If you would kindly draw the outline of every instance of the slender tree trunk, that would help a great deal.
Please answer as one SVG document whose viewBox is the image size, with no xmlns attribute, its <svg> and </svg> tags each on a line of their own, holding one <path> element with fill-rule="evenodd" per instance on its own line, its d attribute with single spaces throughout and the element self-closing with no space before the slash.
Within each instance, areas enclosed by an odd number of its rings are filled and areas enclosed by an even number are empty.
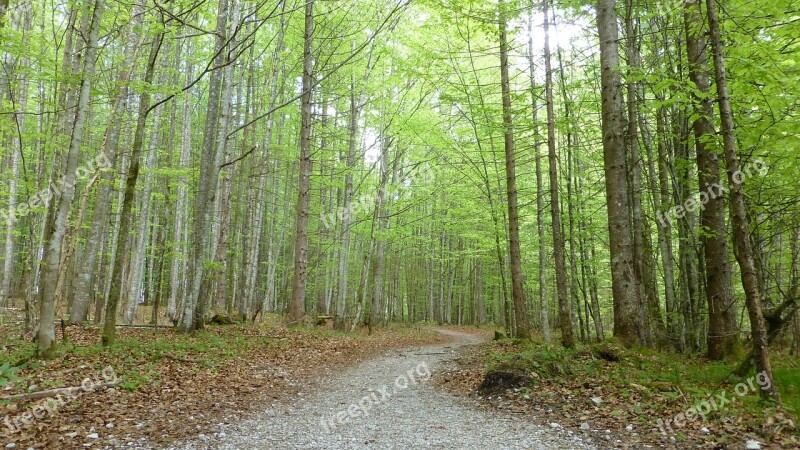
<svg viewBox="0 0 800 450">
<path fill-rule="evenodd" d="M 559 324 L 561 328 L 562 337 L 561 341 L 563 346 L 571 348 L 576 344 L 572 326 L 572 319 L 571 306 L 567 289 L 567 272 L 565 258 L 565 246 L 561 223 L 558 178 L 558 158 L 556 150 L 555 120 L 553 90 L 553 73 L 551 61 L 551 53 L 549 45 L 549 0 L 544 0 L 544 53 L 546 85 L 547 133 L 549 172 L 549 181 L 551 214 L 556 282 L 556 287 L 559 309 Z"/>
<path fill-rule="evenodd" d="M 185 293 L 185 283 L 181 280 L 185 279 L 186 267 L 186 243 L 187 237 L 184 233 L 185 221 L 187 214 L 188 181 L 186 176 L 182 174 L 178 179 L 173 228 L 172 246 L 171 250 L 170 287 L 167 309 L 168 318 L 175 324 L 179 318 L 178 313 L 178 298 L 181 293 Z M 182 122 L 179 167 L 182 172 L 188 170 L 190 166 L 192 143 L 192 120 L 190 95 L 184 95 L 182 111 Z M 185 68 L 186 84 L 191 83 L 194 77 L 194 65 L 189 58 L 185 58 Z M 192 50 L 191 41 L 186 39 L 184 55 L 189 55 Z"/>
<path fill-rule="evenodd" d="M 108 212 L 110 208 L 113 178 L 113 170 L 104 171 L 94 202 L 92 223 L 87 241 L 84 261 L 80 265 L 74 297 L 70 311 L 70 323 L 80 323 L 86 320 L 92 299 L 100 292 L 104 294 L 104 290 L 96 288 L 95 272 L 101 270 L 97 265 L 97 259 L 108 229 Z M 126 110 L 130 83 L 135 62 L 139 53 L 141 38 L 137 29 L 141 22 L 141 7 L 137 6 L 133 12 L 134 18 L 129 29 L 127 41 L 123 53 L 123 59 L 126 63 L 121 71 L 117 87 L 118 91 L 106 126 L 101 153 L 112 169 L 116 163 L 120 137 L 122 128 L 120 124 Z"/>
<path fill-rule="evenodd" d="M 217 194 L 217 183 L 219 175 L 219 160 L 218 143 L 220 130 L 219 123 L 221 105 L 223 70 L 216 70 L 211 73 L 209 84 L 208 107 L 205 122 L 197 193 L 194 211 L 194 230 L 189 275 L 189 285 L 183 307 L 183 315 L 178 326 L 179 330 L 186 332 L 202 328 L 205 312 L 206 291 L 202 289 L 206 275 L 205 268 L 206 262 L 213 259 L 209 243 L 212 229 L 211 221 Z M 220 0 L 218 5 L 215 46 L 216 57 L 214 61 L 214 65 L 221 66 L 225 63 L 226 53 L 224 49 L 227 37 L 229 8 L 227 0 Z"/>
<path fill-rule="evenodd" d="M 533 16 L 534 5 L 531 1 L 531 14 L 528 19 L 528 46 L 529 68 L 534 134 L 536 184 L 537 228 L 538 252 L 538 295 L 540 303 L 541 326 L 543 334 L 543 338 L 546 342 L 550 341 L 550 328 L 547 303 L 546 270 L 546 246 L 544 228 L 544 208 L 543 201 L 544 197 L 543 180 L 541 165 L 541 147 L 542 138 L 539 131 L 538 108 L 538 98 L 536 90 L 533 44 Z"/>
<path fill-rule="evenodd" d="M 793 299 L 797 299 L 798 292 L 800 289 L 800 226 L 796 226 L 792 233 L 792 259 L 790 273 L 791 283 L 789 291 L 789 298 Z M 793 338 L 791 354 L 795 356 L 800 355 L 800 314 L 795 313 L 794 319 Z"/>
<path fill-rule="evenodd" d="M 76 174 L 91 91 L 91 82 L 94 76 L 99 30 L 105 4 L 103 0 L 95 0 L 84 61 L 82 80 L 66 165 L 62 194 L 59 202 L 51 201 L 51 209 L 56 210 L 52 227 L 45 230 L 45 240 L 46 244 L 42 260 L 42 276 L 40 290 L 40 321 L 38 333 L 38 354 L 42 357 L 48 359 L 55 357 L 55 300 L 63 240 L 68 226 L 69 215 L 75 192 Z M 50 190 L 62 190 L 61 186 L 51 185 Z"/>
<path fill-rule="evenodd" d="M 652 346 L 663 337 L 663 324 L 661 318 L 652 248 L 650 225 L 643 211 L 642 196 L 642 164 L 640 155 L 638 119 L 639 111 L 639 82 L 635 80 L 641 65 L 638 25 L 634 18 L 633 0 L 626 0 L 625 32 L 626 36 L 626 53 L 628 61 L 627 99 L 627 131 L 626 135 L 628 158 L 628 176 L 634 246 L 634 266 L 637 271 L 644 305 L 641 312 L 643 317 L 645 343 Z"/>
<path fill-rule="evenodd" d="M 384 235 L 390 224 L 389 219 L 384 210 L 386 199 L 387 186 L 390 174 L 395 172 L 395 167 L 389 168 L 389 149 L 391 145 L 390 138 L 385 136 L 381 140 L 380 172 L 381 172 L 377 196 L 375 200 L 375 209 L 373 217 L 374 226 L 378 235 L 373 237 L 375 244 L 374 267 L 372 271 L 373 283 L 373 289 L 372 302 L 368 326 L 373 327 L 378 325 L 384 317 L 382 305 L 384 287 L 383 278 L 385 265 L 386 239 Z"/>
<path fill-rule="evenodd" d="M 486 323 L 486 315 L 484 295 L 483 265 L 483 260 L 481 256 L 478 256 L 476 262 L 476 267 L 475 271 L 476 275 L 476 297 L 477 319 L 478 326 Z"/>
<path fill-rule="evenodd" d="M 111 269 L 110 288 L 103 331 L 102 342 L 104 346 L 113 345 L 116 335 L 117 312 L 122 291 L 123 272 L 129 249 L 129 240 L 127 235 L 132 221 L 134 197 L 139 174 L 141 154 L 144 142 L 144 136 L 150 108 L 150 93 L 146 88 L 140 96 L 139 105 L 139 111 L 133 144 L 131 149 L 130 160 L 119 218 L 119 235 L 117 245 L 112 258 L 113 264 Z M 163 33 L 158 33 L 154 39 L 148 61 L 144 82 L 149 87 L 153 82 L 156 62 L 160 51 L 163 39 Z"/>
<path fill-rule="evenodd" d="M 157 153 L 159 141 L 162 108 L 157 108 L 153 120 L 153 128 L 150 138 L 148 155 L 145 160 L 144 168 L 148 171 L 145 175 L 144 186 L 141 196 L 141 201 L 139 211 L 139 224 L 134 238 L 135 242 L 128 278 L 127 307 L 124 318 L 127 325 L 133 324 L 140 297 L 143 292 L 143 282 L 147 244 L 149 236 L 151 202 L 154 184 L 154 175 L 152 171 L 156 166 Z"/>
<path fill-rule="evenodd" d="M 716 10 L 715 0 L 707 0 L 707 12 L 709 21 L 711 46 L 713 53 L 715 79 L 722 126 L 722 133 L 730 193 L 731 213 L 734 241 L 737 250 L 735 254 L 740 267 L 741 277 L 745 293 L 746 303 L 750 320 L 753 343 L 753 354 L 757 371 L 772 381 L 768 388 L 762 385 L 761 395 L 775 399 L 779 397 L 770 362 L 766 326 L 760 303 L 760 290 L 754 262 L 749 233 L 749 227 L 743 190 L 743 176 L 739 166 L 736 144 L 734 119 L 731 106 L 724 58 L 719 19 Z"/>
<path fill-rule="evenodd" d="M 229 266 L 228 260 L 229 234 L 231 223 L 231 216 L 230 212 L 233 177 L 233 173 L 237 166 L 227 166 L 221 178 L 217 177 L 217 186 L 216 205 L 212 229 L 216 228 L 216 232 L 212 233 L 213 245 L 211 255 L 217 269 L 213 275 L 216 280 L 216 292 L 207 302 L 218 307 L 221 301 L 223 310 L 228 293 L 228 284 L 226 280 L 226 270 Z M 221 116 L 217 141 L 217 155 L 218 161 L 229 161 L 235 150 L 235 141 L 230 144 L 228 138 L 229 126 L 233 112 L 233 105 L 232 101 L 234 80 L 236 75 L 235 66 L 229 58 L 223 74 L 224 82 L 221 97 Z M 231 29 L 237 29 L 239 25 L 239 2 L 234 1 L 231 8 Z M 233 39 L 230 47 L 235 47 L 237 43 Z M 212 277 L 207 277 L 210 285 Z M 208 288 L 209 296 L 212 289 Z M 241 99 L 241 93 L 236 97 Z M 219 171 L 220 164 L 216 165 Z"/>
<path fill-rule="evenodd" d="M 682 352 L 684 348 L 681 329 L 680 316 L 678 307 L 675 282 L 673 244 L 672 239 L 673 231 L 671 222 L 662 222 L 657 220 L 656 224 L 664 277 L 665 302 L 667 317 L 667 335 L 671 341 L 673 347 Z M 655 180 L 656 167 L 652 151 L 648 151 L 649 168 L 652 186 L 658 186 L 658 189 L 653 189 L 653 200 L 655 212 L 666 213 L 666 203 L 662 203 L 662 199 L 666 202 L 670 197 L 670 185 L 668 169 L 668 152 L 666 138 L 666 109 L 662 107 L 657 113 L 657 125 L 656 129 L 658 154 L 658 181 Z"/>
<path fill-rule="evenodd" d="M 505 6 L 502 1 L 499 6 L 501 17 L 499 25 L 500 30 L 500 65 L 505 145 L 506 183 L 508 210 L 509 247 L 512 284 L 512 296 L 514 308 L 514 317 L 516 321 L 515 336 L 519 338 L 526 339 L 530 337 L 526 303 L 524 297 L 519 230 L 519 222 L 517 201 L 516 168 L 512 114 L 511 96 L 509 78 L 508 46 L 505 14 L 503 10 Z"/>
<path fill-rule="evenodd" d="M 346 170 L 341 219 L 342 232 L 341 245 L 339 252 L 339 267 L 338 272 L 339 284 L 336 308 L 335 328 L 341 331 L 345 329 L 348 286 L 348 280 L 351 233 L 351 228 L 353 212 L 352 200 L 353 194 L 353 172 L 355 168 L 358 142 L 358 125 L 360 110 L 359 99 L 355 91 L 355 83 L 351 81 L 350 103 L 351 109 L 348 151 L 346 159 Z"/>
<path fill-rule="evenodd" d="M 305 11 L 304 51 L 303 78 L 302 76 L 303 92 L 301 103 L 301 119 L 299 173 L 294 270 L 294 278 L 292 290 L 292 295 L 286 320 L 290 324 L 297 324 L 302 322 L 305 312 L 305 292 L 307 273 L 308 236 L 311 162 L 310 147 L 311 142 L 312 98 L 313 69 L 312 65 L 313 57 L 312 49 L 314 25 L 313 8 L 314 0 L 307 0 Z"/>
</svg>

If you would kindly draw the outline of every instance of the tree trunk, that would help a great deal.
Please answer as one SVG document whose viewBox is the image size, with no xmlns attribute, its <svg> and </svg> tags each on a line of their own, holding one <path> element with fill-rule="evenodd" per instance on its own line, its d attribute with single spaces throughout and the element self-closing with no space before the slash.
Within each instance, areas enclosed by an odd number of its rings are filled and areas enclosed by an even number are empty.
<svg viewBox="0 0 800 450">
<path fill-rule="evenodd" d="M 547 303 L 546 270 L 546 246 L 544 228 L 544 209 L 543 202 L 544 196 L 540 146 L 542 141 L 539 130 L 538 109 L 538 99 L 536 91 L 533 43 L 533 20 L 532 13 L 535 5 L 531 2 L 531 14 L 528 19 L 528 50 L 530 85 L 532 108 L 532 115 L 535 141 L 534 145 L 535 153 L 536 192 L 538 257 L 538 295 L 540 303 L 541 326 L 543 334 L 543 338 L 546 342 L 550 341 L 550 328 Z"/>
<path fill-rule="evenodd" d="M 178 328 L 185 333 L 203 327 L 206 293 L 202 288 L 206 274 L 205 269 L 206 262 L 212 260 L 209 243 L 211 236 L 211 219 L 216 201 L 219 166 L 218 142 L 220 130 L 219 123 L 223 70 L 216 70 L 211 73 L 209 83 L 208 106 L 205 120 L 198 186 L 194 212 L 193 241 L 188 279 L 189 283 L 183 306 L 183 313 Z M 221 66 L 225 63 L 226 53 L 224 49 L 227 40 L 228 0 L 219 0 L 217 16 L 214 65 Z"/>
<path fill-rule="evenodd" d="M 476 262 L 476 297 L 477 319 L 477 324 L 482 325 L 486 323 L 486 315 L 484 295 L 483 265 L 483 260 L 481 256 L 478 256 Z"/>
<path fill-rule="evenodd" d="M 627 345 L 637 345 L 643 342 L 641 312 L 643 305 L 639 289 L 640 283 L 634 265 L 632 232 L 629 217 L 630 206 L 628 197 L 627 166 L 625 146 L 626 114 L 621 86 L 617 20 L 614 0 L 599 0 L 598 17 L 597 19 L 601 54 L 602 122 L 604 157 L 604 168 L 606 179 L 606 195 L 607 199 L 614 313 L 614 335 Z"/>
<path fill-rule="evenodd" d="M 63 241 L 68 225 L 69 214 L 75 192 L 76 174 L 91 91 L 91 84 L 94 74 L 97 52 L 98 35 L 104 7 L 104 0 L 95 0 L 84 61 L 83 74 L 64 176 L 63 186 L 51 185 L 50 190 L 63 190 L 60 201 L 56 202 L 54 197 L 50 204 L 50 209 L 54 211 L 54 220 L 51 228 L 46 229 L 44 239 L 46 243 L 42 260 L 42 275 L 40 289 L 40 323 L 37 335 L 39 356 L 47 359 L 55 357 L 55 299 Z"/>
<path fill-rule="evenodd" d="M 187 237 L 184 233 L 185 221 L 187 214 L 188 181 L 186 175 L 181 175 L 178 180 L 173 227 L 172 247 L 171 251 L 172 255 L 170 271 L 170 291 L 167 308 L 168 317 L 174 324 L 179 319 L 178 310 L 178 298 L 180 294 L 186 295 L 185 285 L 186 263 L 187 254 L 186 247 Z M 190 167 L 192 143 L 192 129 L 191 98 L 190 94 L 185 94 L 183 99 L 182 122 L 179 167 L 182 172 L 187 171 Z M 194 65 L 189 57 L 185 57 L 185 73 L 187 86 L 194 78 Z M 184 55 L 189 56 L 192 50 L 191 40 L 186 40 Z"/>
<path fill-rule="evenodd" d="M 678 307 L 675 283 L 673 244 L 672 239 L 673 231 L 671 222 L 662 222 L 657 220 L 656 224 L 664 277 L 665 301 L 667 320 L 667 334 L 672 343 L 673 347 L 679 351 L 683 351 L 684 345 L 680 313 Z M 653 189 L 653 199 L 655 212 L 663 214 L 666 210 L 665 206 L 670 198 L 669 162 L 668 147 L 666 140 L 666 109 L 662 107 L 657 113 L 657 125 L 656 129 L 658 154 L 658 181 L 654 180 L 656 169 L 651 152 L 648 153 L 650 177 L 652 186 L 658 185 L 658 189 Z"/>
<path fill-rule="evenodd" d="M 152 171 L 156 166 L 157 153 L 159 141 L 162 108 L 157 108 L 155 112 L 149 145 L 149 151 L 145 161 L 144 169 L 148 171 L 145 175 L 144 186 L 141 196 L 141 201 L 139 211 L 139 222 L 136 234 L 133 238 L 135 242 L 128 276 L 127 307 L 124 319 L 126 325 L 132 325 L 135 319 L 140 296 L 143 292 L 143 282 L 147 244 L 149 237 L 149 231 L 151 203 L 154 184 L 154 175 Z"/>
<path fill-rule="evenodd" d="M 290 324 L 298 324 L 302 321 L 305 314 L 305 292 L 307 273 L 308 233 L 309 215 L 311 162 L 310 145 L 312 105 L 313 61 L 312 45 L 313 41 L 314 22 L 313 11 L 314 0 L 310 0 L 306 3 L 305 14 L 304 52 L 303 75 L 302 79 L 303 91 L 301 102 L 301 119 L 299 172 L 294 271 L 293 290 L 286 322 Z"/>
<path fill-rule="evenodd" d="M 394 173 L 394 167 L 390 168 L 388 155 L 391 144 L 390 138 L 383 136 L 381 140 L 380 175 L 378 194 L 375 200 L 375 210 L 373 216 L 373 226 L 377 231 L 377 236 L 372 235 L 375 245 L 374 266 L 372 271 L 373 283 L 373 291 L 369 321 L 369 326 L 373 327 L 378 325 L 384 317 L 382 308 L 383 288 L 383 277 L 385 265 L 386 239 L 384 234 L 390 225 L 389 219 L 384 210 L 386 199 L 386 193 L 390 172 Z"/>
<path fill-rule="evenodd" d="M 642 312 L 643 330 L 646 344 L 652 345 L 663 338 L 663 326 L 656 286 L 657 285 L 650 237 L 651 232 L 648 220 L 643 211 L 642 196 L 642 163 L 640 158 L 638 121 L 639 109 L 638 103 L 639 91 L 639 82 L 635 80 L 641 65 L 638 30 L 634 19 L 633 0 L 626 0 L 625 32 L 626 36 L 626 53 L 628 60 L 627 100 L 628 125 L 626 136 L 629 167 L 628 175 L 630 189 L 631 219 L 634 243 L 634 266 L 638 273 L 643 304 Z"/>
<path fill-rule="evenodd" d="M 359 99 L 355 91 L 355 83 L 351 81 L 350 103 L 351 109 L 349 132 L 348 151 L 346 159 L 346 170 L 341 219 L 342 235 L 341 246 L 339 252 L 339 267 L 338 271 L 339 283 L 336 309 L 335 328 L 339 330 L 345 330 L 348 287 L 349 259 L 350 254 L 351 228 L 353 212 L 352 202 L 353 192 L 353 172 L 355 168 L 358 142 L 358 125 L 360 110 Z"/>
<path fill-rule="evenodd" d="M 769 355 L 766 325 L 760 303 L 760 290 L 755 267 L 749 233 L 749 227 L 743 190 L 743 176 L 739 169 L 733 113 L 731 106 L 721 38 L 720 23 L 717 15 L 715 0 L 707 0 L 707 12 L 709 21 L 711 45 L 713 55 L 717 93 L 721 119 L 723 140 L 730 193 L 731 212 L 734 240 L 737 250 L 735 254 L 740 267 L 741 276 L 746 298 L 746 304 L 750 320 L 753 343 L 753 353 L 757 371 L 772 382 L 768 388 L 762 385 L 761 395 L 777 400 L 779 396 L 772 371 Z"/>
<path fill-rule="evenodd" d="M 129 239 L 127 235 L 129 231 L 133 213 L 133 205 L 138 177 L 147 119 L 150 108 L 150 93 L 146 88 L 140 96 L 139 105 L 139 110 L 133 144 L 131 150 L 129 165 L 119 217 L 119 235 L 116 248 L 111 259 L 113 263 L 111 270 L 110 288 L 106 311 L 102 340 L 104 346 L 113 345 L 116 335 L 117 312 L 122 291 L 123 272 L 128 252 Z M 156 63 L 163 39 L 163 33 L 159 33 L 154 39 L 148 61 L 144 82 L 148 88 L 153 82 Z"/>
<path fill-rule="evenodd" d="M 562 334 L 562 345 L 567 348 L 575 347 L 575 339 L 572 326 L 571 306 L 567 286 L 567 271 L 565 259 L 565 244 L 561 226 L 558 172 L 558 156 L 556 150 L 555 120 L 553 90 L 553 73 L 551 61 L 551 53 L 549 45 L 549 1 L 545 0 L 543 5 L 544 11 L 544 55 L 546 78 L 547 141 L 548 145 L 549 180 L 551 215 L 557 295 L 559 307 L 559 323 Z"/>
<path fill-rule="evenodd" d="M 96 296 L 98 291 L 105 292 L 95 288 L 95 272 L 101 269 L 96 265 L 99 251 L 106 236 L 109 209 L 114 175 L 112 170 L 103 171 L 101 182 L 94 200 L 92 223 L 86 245 L 85 258 L 80 266 L 75 289 L 75 295 L 70 310 L 70 323 L 80 323 L 86 320 L 92 298 Z M 106 159 L 110 169 L 115 167 L 122 128 L 120 121 L 126 113 L 130 81 L 133 74 L 133 69 L 141 46 L 141 37 L 137 31 L 141 23 L 142 9 L 138 4 L 133 11 L 134 20 L 130 24 L 123 53 L 124 65 L 120 73 L 117 85 L 118 90 L 106 125 L 101 154 Z"/>
<path fill-rule="evenodd" d="M 706 203 L 701 212 L 701 241 L 704 255 L 706 282 L 706 295 L 709 314 L 708 349 L 709 358 L 719 360 L 736 353 L 739 348 L 738 331 L 732 286 L 732 275 L 729 260 L 725 214 L 725 205 L 720 177 L 720 163 L 714 148 L 713 138 L 715 131 L 711 121 L 713 116 L 713 99 L 709 96 L 710 82 L 707 71 L 706 44 L 702 14 L 699 0 L 687 2 L 684 7 L 687 53 L 690 64 L 690 78 L 701 94 L 701 98 L 696 99 L 700 104 L 698 116 L 693 125 L 700 186 L 700 201 Z M 683 204 L 688 208 L 692 199 Z"/>
<path fill-rule="evenodd" d="M 512 295 L 516 325 L 514 335 L 519 338 L 526 339 L 530 338 L 527 310 L 524 295 L 519 234 L 519 222 L 517 201 L 516 166 L 512 114 L 511 96 L 509 78 L 508 46 L 504 2 L 499 3 L 501 18 L 499 22 L 500 42 L 500 63 L 502 96 L 506 171 L 506 183 L 508 210 L 509 250 L 512 284 Z"/>
</svg>

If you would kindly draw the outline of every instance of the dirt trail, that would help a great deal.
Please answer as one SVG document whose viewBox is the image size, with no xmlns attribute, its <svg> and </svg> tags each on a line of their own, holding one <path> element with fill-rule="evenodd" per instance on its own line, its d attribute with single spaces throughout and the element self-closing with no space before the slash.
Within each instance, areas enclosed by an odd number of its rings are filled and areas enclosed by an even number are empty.
<svg viewBox="0 0 800 450">
<path fill-rule="evenodd" d="M 588 449 L 594 447 L 562 429 L 551 429 L 534 424 L 522 417 L 507 415 L 479 408 L 472 400 L 456 397 L 436 389 L 430 381 L 431 376 L 456 356 L 456 350 L 464 346 L 482 342 L 482 337 L 441 328 L 440 332 L 453 338 L 449 343 L 387 351 L 381 356 L 328 377 L 314 392 L 299 396 L 296 400 L 275 404 L 238 424 L 225 426 L 213 434 L 203 435 L 180 448 L 187 449 L 413 449 L 424 448 L 447 449 Z"/>
</svg>

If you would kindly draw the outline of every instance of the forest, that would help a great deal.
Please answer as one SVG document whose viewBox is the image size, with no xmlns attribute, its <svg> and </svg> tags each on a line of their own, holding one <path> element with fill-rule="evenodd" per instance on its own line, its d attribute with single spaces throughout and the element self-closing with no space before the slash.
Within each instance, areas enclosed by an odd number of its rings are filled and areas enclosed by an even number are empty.
<svg viewBox="0 0 800 450">
<path fill-rule="evenodd" d="M 521 0 L 0 0 L 0 232 L 3 270 L 0 285 L 1 383 L 79 356 L 88 347 L 100 357 L 129 348 L 131 336 L 149 329 L 178 340 L 195 338 L 230 323 L 243 335 L 268 328 L 290 333 L 322 333 L 333 340 L 414 330 L 490 330 L 520 355 L 531 344 L 567 355 L 611 345 L 609 361 L 628 351 L 720 367 L 733 377 L 761 376 L 760 406 L 792 421 L 800 402 L 800 8 L 798 0 Z"/>
</svg>

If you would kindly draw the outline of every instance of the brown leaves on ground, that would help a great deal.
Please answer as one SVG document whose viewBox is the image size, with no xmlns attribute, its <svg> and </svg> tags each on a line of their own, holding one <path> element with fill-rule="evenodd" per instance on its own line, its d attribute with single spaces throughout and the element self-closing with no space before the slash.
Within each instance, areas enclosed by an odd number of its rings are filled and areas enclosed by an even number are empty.
<svg viewBox="0 0 800 450">
<path fill-rule="evenodd" d="M 15 443 L 17 448 L 93 448 L 145 441 L 162 445 L 212 432 L 216 425 L 239 420 L 241 416 L 276 401 L 292 401 L 305 393 L 325 375 L 366 358 L 383 349 L 441 341 L 442 337 L 428 329 L 410 328 L 381 329 L 369 336 L 364 332 L 353 334 L 337 334 L 325 329 L 287 329 L 277 324 L 251 327 L 239 326 L 210 327 L 199 336 L 182 335 L 170 329 L 119 328 L 117 345 L 109 349 L 98 349 L 99 331 L 96 327 L 67 327 L 68 345 L 62 345 L 62 356 L 55 361 L 33 362 L 16 374 L 20 379 L 0 389 L 0 396 L 60 387 L 80 386 L 85 377 L 102 381 L 101 370 L 111 366 L 121 382 L 118 386 L 84 393 L 66 402 L 56 412 L 12 432 L 5 423 L 0 423 L 0 444 Z M 0 405 L 0 417 L 5 416 L 11 423 L 23 413 L 32 411 L 39 402 L 17 402 Z"/>
<path fill-rule="evenodd" d="M 746 441 L 756 438 L 764 449 L 785 449 L 800 448 L 795 425 L 790 415 L 776 407 L 768 408 L 760 415 L 733 407 L 719 409 L 704 422 L 699 420 L 674 429 L 675 433 L 662 434 L 657 425 L 659 417 L 665 422 L 696 404 L 678 386 L 657 382 L 644 385 L 627 380 L 620 380 L 614 364 L 630 364 L 619 358 L 605 358 L 607 347 L 572 353 L 570 360 L 542 362 L 541 370 L 530 370 L 530 376 L 535 379 L 531 387 L 511 390 L 500 394 L 480 396 L 477 392 L 487 373 L 487 367 L 498 353 L 507 355 L 511 361 L 517 358 L 516 354 L 524 350 L 519 343 L 500 341 L 464 349 L 454 365 L 434 375 L 434 383 L 455 395 L 473 396 L 484 400 L 484 406 L 508 413 L 524 415 L 545 426 L 565 428 L 590 440 L 602 448 L 638 449 L 643 448 L 691 449 L 743 449 Z M 585 365 L 591 363 L 603 368 L 590 375 L 580 371 L 571 370 L 571 365 Z"/>
</svg>

